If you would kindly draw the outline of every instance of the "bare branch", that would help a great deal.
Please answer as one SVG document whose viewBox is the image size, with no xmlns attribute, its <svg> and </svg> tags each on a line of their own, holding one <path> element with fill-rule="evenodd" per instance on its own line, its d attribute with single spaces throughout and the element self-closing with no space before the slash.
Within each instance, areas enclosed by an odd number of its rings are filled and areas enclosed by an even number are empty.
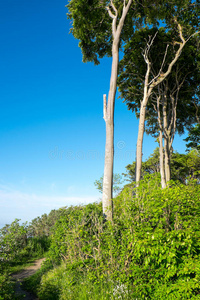
<svg viewBox="0 0 200 300">
<path fill-rule="evenodd" d="M 142 56 L 143 54 L 144 59 L 147 64 L 150 63 L 149 58 L 148 59 L 149 52 L 151 47 L 158 32 L 156 32 L 154 36 L 153 35 L 153 39 L 150 35 L 149 38 L 149 42 L 148 40 L 147 45 L 144 50 Z"/>
<path fill-rule="evenodd" d="M 117 27 L 117 20 L 118 12 L 115 6 L 114 5 L 113 1 L 111 0 L 110 5 L 114 11 L 116 13 L 114 14 L 113 14 L 109 6 L 106 7 L 107 10 L 110 17 L 113 19 L 112 24 L 112 33 L 115 38 Z"/>
<path fill-rule="evenodd" d="M 117 17 L 118 11 L 115 6 L 112 0 L 109 2 L 111 2 L 111 6 L 113 9 Z"/>
<path fill-rule="evenodd" d="M 177 19 L 176 21 L 178 28 L 180 38 L 183 44 L 186 42 L 183 36 L 182 29 L 181 25 L 177 22 Z"/>
<path fill-rule="evenodd" d="M 109 7 L 107 6 L 106 8 L 110 17 L 113 19 L 116 17 L 111 11 Z"/>
<path fill-rule="evenodd" d="M 133 0 L 128 0 L 128 4 L 126 5 L 125 1 L 126 2 L 125 0 L 124 3 L 122 15 L 119 22 L 118 27 L 118 28 L 121 32 L 121 29 L 124 23 L 124 21 L 131 5 Z"/>
<path fill-rule="evenodd" d="M 199 31 L 195 33 L 190 36 L 189 37 L 186 41 L 186 42 L 191 38 L 197 34 L 199 34 L 200 32 L 200 31 Z"/>
<path fill-rule="evenodd" d="M 165 73 L 157 74 L 160 75 L 155 77 L 150 83 L 150 87 L 154 87 L 161 83 L 170 73 L 172 69 L 172 68 L 178 59 L 181 54 L 182 50 L 185 45 L 187 41 L 187 40 L 184 39 L 182 32 L 182 28 L 180 24 L 176 22 L 178 21 L 176 19 L 175 22 L 179 25 L 177 25 L 178 27 L 179 35 L 182 42 L 177 42 L 175 43 L 179 44 L 179 48 L 176 53 L 174 58 L 169 65 L 167 71 Z M 166 51 L 165 53 L 165 55 L 164 60 L 166 56 Z"/>
<path fill-rule="evenodd" d="M 169 45 L 170 44 L 167 44 L 164 56 L 161 67 L 159 72 L 159 76 L 160 75 L 162 71 L 166 58 Z"/>
</svg>

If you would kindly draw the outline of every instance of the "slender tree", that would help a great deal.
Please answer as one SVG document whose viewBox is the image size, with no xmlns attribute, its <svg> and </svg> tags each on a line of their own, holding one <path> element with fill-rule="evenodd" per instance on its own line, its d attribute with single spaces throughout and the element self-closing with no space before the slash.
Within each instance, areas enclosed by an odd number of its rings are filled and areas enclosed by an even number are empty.
<svg viewBox="0 0 200 300">
<path fill-rule="evenodd" d="M 176 129 L 176 120 L 177 116 L 176 112 L 180 89 L 186 80 L 186 77 L 189 77 L 186 86 L 190 85 L 189 88 L 190 96 L 194 95 L 194 91 L 196 91 L 196 86 L 194 89 L 194 83 L 197 78 L 191 71 L 196 64 L 187 59 L 188 51 L 191 58 L 195 52 L 193 48 L 187 51 L 185 56 L 186 62 L 184 67 L 176 68 L 177 62 L 187 42 L 190 40 L 191 36 L 187 38 L 183 38 L 183 27 L 175 20 L 178 30 L 179 42 L 173 31 L 165 33 L 164 29 L 144 29 L 132 38 L 134 39 L 127 45 L 124 57 L 120 69 L 119 88 L 121 92 L 121 97 L 125 99 L 129 109 L 134 110 L 139 118 L 139 123 L 137 147 L 136 158 L 136 183 L 140 180 L 141 175 L 142 157 L 142 146 L 145 127 L 145 120 L 148 119 L 147 125 L 150 124 L 154 129 L 154 133 L 159 131 L 160 151 L 160 166 L 162 187 L 166 187 L 166 181 L 170 181 L 170 153 L 174 136 Z M 144 43 L 145 37 L 149 38 L 143 52 L 144 60 L 147 66 L 146 71 L 141 55 L 141 46 L 144 47 Z M 179 132 L 183 131 L 183 125 L 188 118 L 188 115 L 183 122 L 181 127 L 179 123 Z M 165 160 L 165 165 L 163 162 L 163 136 L 164 138 Z M 156 108 L 157 114 L 156 120 L 152 109 Z M 171 102 L 171 108 L 169 108 L 168 97 Z M 160 111 L 160 105 L 162 102 L 162 111 Z M 189 61 L 189 68 L 185 66 Z M 184 97 L 184 101 L 188 95 L 188 93 Z M 134 42 L 138 40 L 138 45 Z M 155 97 L 155 103 L 152 101 Z M 171 118 L 169 113 L 171 109 Z M 181 117 L 185 116 L 184 112 Z M 170 81 L 170 88 L 168 83 Z M 171 75 L 173 72 L 173 78 Z"/>
<path fill-rule="evenodd" d="M 80 40 L 79 46 L 81 47 L 83 55 L 83 62 L 92 61 L 96 64 L 100 63 L 98 59 L 106 55 L 112 56 L 112 62 L 110 82 L 110 87 L 108 97 L 104 94 L 103 98 L 104 118 L 106 125 L 106 135 L 105 158 L 103 185 L 103 195 L 102 199 L 103 205 L 103 213 L 106 220 L 112 220 L 112 208 L 113 186 L 113 170 L 114 148 L 114 111 L 117 82 L 119 58 L 119 50 L 122 43 L 127 41 L 136 28 L 142 24 L 146 17 L 145 13 L 145 9 L 147 9 L 146 3 L 150 2 L 149 0 L 145 0 L 143 5 L 138 4 L 135 0 L 114 1 L 98 0 L 85 1 L 81 0 L 71 0 L 68 5 L 69 12 L 68 17 L 73 20 L 72 34 Z"/>
<path fill-rule="evenodd" d="M 123 28 L 126 16 L 129 10 L 133 0 L 128 0 L 128 3 L 124 2 L 122 13 L 118 21 L 119 12 L 113 2 L 110 3 L 111 9 L 108 5 L 107 9 L 110 16 L 112 20 L 112 35 L 113 39 L 112 46 L 112 65 L 110 83 L 110 88 L 108 96 L 108 101 L 106 101 L 106 95 L 104 95 L 104 118 L 106 125 L 106 135 L 105 158 L 104 168 L 103 187 L 103 195 L 102 199 L 103 205 L 103 212 L 105 219 L 112 220 L 112 215 L 113 211 L 112 207 L 113 189 L 113 171 L 114 149 L 114 108 L 116 92 L 117 84 L 118 69 L 119 57 L 119 46 L 121 33 Z M 113 11 L 112 13 L 111 8 Z"/>
<path fill-rule="evenodd" d="M 113 161 L 114 149 L 113 145 L 114 133 L 114 110 L 119 58 L 119 48 L 124 46 L 135 33 L 137 29 L 153 23 L 157 24 L 159 19 L 165 19 L 169 25 L 168 19 L 171 19 L 168 14 L 166 7 L 169 4 L 171 11 L 177 9 L 177 4 L 175 0 L 164 3 L 160 0 L 155 1 L 153 4 L 151 0 L 144 0 L 141 2 L 134 0 L 86 0 L 71 0 L 67 6 L 69 10 L 68 16 L 73 22 L 71 31 L 76 39 L 80 40 L 79 45 L 83 54 L 83 62 L 91 61 L 98 65 L 99 59 L 106 55 L 112 56 L 112 63 L 110 85 L 108 96 L 104 95 L 104 117 L 106 124 L 106 137 L 105 160 L 103 187 L 103 213 L 106 220 L 112 220 L 112 196 L 113 174 Z M 184 4 L 189 0 L 183 0 Z"/>
</svg>

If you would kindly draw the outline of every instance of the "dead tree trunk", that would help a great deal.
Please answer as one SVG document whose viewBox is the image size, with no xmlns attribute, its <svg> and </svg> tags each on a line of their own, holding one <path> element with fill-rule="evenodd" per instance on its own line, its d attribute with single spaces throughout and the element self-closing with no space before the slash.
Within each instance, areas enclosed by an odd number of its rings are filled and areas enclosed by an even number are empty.
<svg viewBox="0 0 200 300">
<path fill-rule="evenodd" d="M 104 95 L 104 118 L 106 125 L 106 135 L 105 158 L 104 172 L 103 185 L 103 193 L 102 198 L 104 219 L 112 222 L 113 214 L 113 207 L 112 203 L 113 191 L 113 172 L 114 150 L 114 110 L 115 100 L 117 85 L 118 67 L 119 59 L 119 45 L 122 28 L 123 28 L 125 19 L 131 5 L 132 0 L 128 0 L 128 5 L 124 0 L 123 10 L 120 19 L 117 25 L 118 17 L 118 11 L 113 3 L 113 1 L 111 0 L 110 4 L 107 8 L 109 15 L 112 19 L 112 34 L 113 38 L 112 49 L 112 65 L 110 83 L 110 88 L 108 96 L 108 100 L 106 100 L 106 95 Z"/>
</svg>

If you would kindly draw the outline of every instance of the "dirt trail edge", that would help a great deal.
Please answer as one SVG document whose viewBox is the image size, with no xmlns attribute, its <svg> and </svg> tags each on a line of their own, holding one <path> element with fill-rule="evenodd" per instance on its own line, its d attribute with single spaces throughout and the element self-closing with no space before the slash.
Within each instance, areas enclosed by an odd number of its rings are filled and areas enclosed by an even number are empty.
<svg viewBox="0 0 200 300">
<path fill-rule="evenodd" d="M 15 274 L 12 274 L 12 278 L 16 281 L 15 292 L 17 296 L 23 296 L 24 294 L 23 300 L 38 300 L 38 298 L 30 293 L 22 289 L 21 284 L 24 279 L 31 276 L 31 275 L 35 274 L 38 269 L 40 268 L 42 263 L 45 259 L 46 258 L 41 258 L 43 259 L 36 260 L 32 266 L 28 267 L 25 269 Z"/>
</svg>

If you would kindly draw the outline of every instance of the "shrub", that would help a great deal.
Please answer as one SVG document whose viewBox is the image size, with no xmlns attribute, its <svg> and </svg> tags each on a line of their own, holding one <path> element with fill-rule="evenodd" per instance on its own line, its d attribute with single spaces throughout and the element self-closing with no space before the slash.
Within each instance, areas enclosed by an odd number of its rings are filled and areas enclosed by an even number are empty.
<svg viewBox="0 0 200 300">
<path fill-rule="evenodd" d="M 9 276 L 6 274 L 2 274 L 4 275 L 0 275 L 0 300 L 13 300 L 15 299 L 14 292 L 14 284 L 11 280 Z"/>
<path fill-rule="evenodd" d="M 114 217 L 113 224 L 108 222 L 103 225 L 101 204 L 93 204 L 71 208 L 55 225 L 48 257 L 47 263 L 59 264 L 64 261 L 60 266 L 44 275 L 39 290 L 40 299 L 49 299 L 53 294 L 55 299 L 96 299 L 96 294 L 102 295 L 102 299 L 200 299 L 200 262 L 199 258 L 200 250 L 200 186 L 193 181 L 186 186 L 179 183 L 170 182 L 169 186 L 165 189 L 161 189 L 159 176 L 155 174 L 151 176 L 146 176 L 137 189 L 137 196 L 136 198 L 134 185 L 127 187 L 114 201 Z"/>
</svg>

